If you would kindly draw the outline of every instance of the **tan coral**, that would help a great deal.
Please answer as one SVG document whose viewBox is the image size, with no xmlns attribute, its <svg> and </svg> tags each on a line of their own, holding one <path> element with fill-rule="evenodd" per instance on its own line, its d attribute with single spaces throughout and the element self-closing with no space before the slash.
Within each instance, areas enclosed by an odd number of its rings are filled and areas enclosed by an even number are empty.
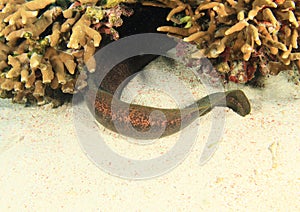
<svg viewBox="0 0 300 212">
<path fill-rule="evenodd" d="M 70 54 L 66 54 L 68 53 L 58 51 L 53 48 L 49 48 L 46 52 L 43 58 L 49 60 L 52 68 L 51 67 L 51 71 L 53 69 L 57 80 L 59 84 L 64 84 L 67 82 L 66 78 L 67 70 L 70 74 L 74 74 L 76 66 L 75 62 L 74 61 L 74 57 Z M 50 71 L 50 67 L 49 66 L 48 71 Z M 54 79 L 52 76 L 51 74 L 51 78 Z M 52 73 L 53 72 L 49 72 L 50 73 Z"/>
<path fill-rule="evenodd" d="M 291 36 L 291 44 L 294 49 L 297 49 L 298 47 L 298 30 L 297 29 L 293 29 L 293 32 Z"/>
<path fill-rule="evenodd" d="M 27 78 L 25 84 L 25 88 L 32 88 L 35 82 L 36 78 L 36 76 L 35 71 L 31 71 L 31 72 L 28 76 L 27 74 Z M 23 74 L 24 72 L 24 78 L 26 74 L 24 71 Z"/>
<path fill-rule="evenodd" d="M 243 67 L 250 70 L 245 70 L 230 74 L 235 82 L 245 82 L 246 78 L 252 79 L 257 65 L 261 71 L 269 61 L 281 63 L 284 66 L 291 66 L 292 62 L 298 63 L 299 57 L 298 40 L 300 17 L 300 2 L 293 0 L 284 1 L 262 0 L 243 0 L 239 1 L 227 0 L 214 1 L 208 0 L 199 2 L 195 5 L 194 1 L 177 1 L 157 0 L 159 3 L 172 9 L 168 16 L 168 20 L 172 20 L 175 24 L 179 24 L 169 17 L 172 16 L 174 19 L 174 14 L 185 16 L 190 16 L 192 20 L 197 20 L 199 27 L 192 21 L 190 28 L 198 30 L 190 32 L 180 27 L 172 26 L 163 26 L 158 28 L 159 31 L 168 32 L 183 37 L 184 41 L 196 43 L 200 48 L 199 52 L 204 52 L 207 57 L 213 58 L 216 66 L 222 69 L 221 73 L 229 72 L 226 64 L 231 63 L 230 68 L 234 67 L 233 61 L 237 61 L 237 64 L 244 64 Z M 226 61 L 224 67 L 217 64 L 220 60 L 219 57 Z M 192 11 L 184 9 L 192 5 Z M 212 16 L 212 11 L 216 12 L 216 16 Z M 269 71 L 262 71 L 265 75 Z M 238 79 L 242 76 L 242 80 Z"/>
<path fill-rule="evenodd" d="M 45 94 L 45 88 L 41 80 L 37 80 L 34 85 L 35 87 L 33 94 L 33 96 L 38 97 L 43 97 Z"/>
<path fill-rule="evenodd" d="M 36 53 L 33 53 L 30 58 L 30 68 L 34 70 L 38 68 L 41 63 L 41 62 L 43 58 L 43 56 Z"/>
<path fill-rule="evenodd" d="M 15 82 L 14 85 L 14 91 L 19 91 L 17 92 L 22 91 L 24 90 L 24 84 L 21 82 Z"/>
<path fill-rule="evenodd" d="M 95 70 L 96 66 L 94 55 L 102 40 L 100 32 L 107 34 L 116 32 L 115 28 L 123 22 L 119 20 L 115 26 L 111 19 L 120 19 L 120 14 L 129 13 L 120 5 L 113 7 L 124 0 L 108 0 L 106 5 L 99 6 L 100 2 L 92 0 L 64 1 L 65 5 L 61 5 L 59 1 L 51 0 L 42 1 L 38 0 L 29 1 L 21 0 L 1 0 L 0 5 L 0 37 L 0 90 L 1 96 L 14 96 L 15 101 L 21 101 L 33 99 L 33 92 L 39 105 L 44 103 L 53 97 L 37 95 L 40 88 L 48 89 L 53 93 L 74 93 L 86 86 L 87 73 L 85 73 L 84 66 L 91 72 Z M 171 9 L 166 18 L 172 25 L 158 27 L 158 31 L 167 33 L 197 45 L 199 49 L 198 55 L 204 55 L 209 58 L 219 71 L 228 76 L 234 81 L 243 83 L 253 78 L 253 74 L 256 68 L 267 74 L 269 69 L 266 63 L 270 62 L 280 71 L 278 63 L 285 67 L 291 67 L 295 64 L 300 67 L 299 39 L 300 7 L 299 1 L 293 0 L 238 0 L 199 1 L 189 0 L 185 1 L 177 0 L 143 0 L 139 1 L 144 5 L 158 6 Z M 75 89 L 75 82 L 79 76 L 78 85 Z M 136 0 L 125 1 L 132 3 Z M 86 77 L 80 78 L 83 73 Z M 118 38 L 117 34 L 113 35 Z"/>
<path fill-rule="evenodd" d="M 65 1 L 47 0 L 43 1 L 37 0 L 30 1 L 20 0 L 16 0 L 8 1 L 4 0 L 0 2 L 0 73 L 1 75 L 0 86 L 9 90 L 0 89 L 1 96 L 14 97 L 15 102 L 31 101 L 35 95 L 38 105 L 55 99 L 56 94 L 76 92 L 74 87 L 77 78 L 85 65 L 92 71 L 95 70 L 96 63 L 93 56 L 102 39 L 101 33 L 109 34 L 109 32 L 118 32 L 112 27 L 119 27 L 123 22 L 120 15 L 130 16 L 131 13 L 125 5 L 115 5 L 122 1 L 108 1 L 106 5 L 97 6 L 98 1 Z M 49 89 L 48 95 L 54 95 L 44 97 L 37 95 L 40 87 Z M 15 90 L 11 90 L 10 82 L 15 82 L 17 86 Z M 81 82 L 81 88 L 86 86 L 86 82 Z M 114 19 L 118 19 L 116 23 L 110 21 Z"/>
<path fill-rule="evenodd" d="M 11 79 L 6 79 L 1 83 L 1 87 L 0 88 L 7 91 L 10 91 L 14 89 L 14 86 L 15 82 Z"/>
<path fill-rule="evenodd" d="M 50 46 L 53 47 L 57 46 L 57 45 L 59 42 L 61 31 L 61 27 L 59 23 L 60 22 L 55 22 L 52 27 L 52 33 L 49 37 L 50 42 Z"/>
<path fill-rule="evenodd" d="M 76 22 L 77 21 L 79 20 L 80 16 L 81 16 L 79 12 L 76 12 L 75 16 L 67 19 L 62 25 L 61 28 L 61 32 L 65 32 L 69 31 Z"/>
<path fill-rule="evenodd" d="M 194 33 L 183 39 L 184 41 L 189 42 L 198 40 L 199 41 L 200 39 L 206 41 L 210 40 L 213 35 L 214 32 L 216 28 L 215 19 L 215 14 L 212 10 L 210 13 L 210 20 L 211 18 L 207 31 L 199 31 Z"/>
<path fill-rule="evenodd" d="M 74 26 L 72 30 L 72 34 L 69 41 L 68 46 L 70 48 L 77 49 L 86 44 L 86 36 L 90 37 L 94 42 L 94 46 L 97 47 L 98 47 L 102 38 L 99 32 L 90 28 L 90 23 L 91 25 L 90 19 L 87 15 L 83 15 L 79 20 Z"/>
<path fill-rule="evenodd" d="M 170 21 L 173 16 L 177 13 L 182 12 L 184 9 L 185 11 L 186 5 L 182 4 L 177 7 L 172 9 L 168 15 L 166 19 L 168 21 Z"/>
<path fill-rule="evenodd" d="M 13 102 L 15 103 L 19 103 L 22 104 L 26 103 L 26 93 L 24 91 L 21 91 L 17 92 L 13 98 Z"/>
<path fill-rule="evenodd" d="M 55 70 L 55 75 L 57 78 L 59 83 L 61 84 L 65 84 L 66 82 L 66 73 L 65 71 L 63 62 L 61 61 L 58 55 L 53 55 L 55 56 L 51 57 L 50 61 L 54 70 Z"/>
<path fill-rule="evenodd" d="M 56 76 L 54 76 L 54 77 L 50 84 L 50 87 L 54 90 L 58 89 L 60 85 Z"/>
<path fill-rule="evenodd" d="M 227 30 L 226 29 L 225 35 L 229 35 L 235 32 L 240 31 L 245 28 L 245 27 L 249 25 L 249 23 L 245 20 L 241 20 L 243 21 L 240 21 Z"/>
<path fill-rule="evenodd" d="M 93 40 L 89 39 L 87 43 L 84 48 L 84 57 L 83 55 L 84 62 L 87 68 L 91 73 L 95 71 L 96 69 L 96 62 L 94 56 L 96 50 L 95 47 Z"/>
<path fill-rule="evenodd" d="M 185 28 L 181 28 L 170 26 L 163 26 L 158 28 L 157 27 L 157 31 L 162 32 L 167 32 L 172 34 L 179 35 L 185 37 L 189 36 L 195 33 L 197 33 L 197 27 L 192 27 L 187 29 Z"/>
<path fill-rule="evenodd" d="M 283 51 L 287 51 L 287 47 L 282 43 L 271 39 L 269 39 L 266 37 L 262 35 L 260 35 L 260 37 L 262 41 L 263 44 L 269 47 L 274 47 L 279 49 Z"/>
<path fill-rule="evenodd" d="M 21 63 L 17 58 L 10 55 L 8 57 L 8 64 L 12 66 L 12 68 L 7 72 L 6 77 L 9 78 L 14 78 L 19 76 L 21 72 Z"/>
<path fill-rule="evenodd" d="M 62 86 L 62 91 L 65 93 L 73 94 L 75 89 L 75 83 L 77 83 L 73 80 L 71 80 L 69 81 L 63 85 Z"/>
<path fill-rule="evenodd" d="M 36 19 L 36 17 L 38 14 L 38 10 L 43 8 L 52 3 L 56 0 L 49 0 L 43 1 L 33 0 L 35 1 L 28 2 L 24 4 L 14 13 L 5 18 L 3 22 L 9 22 L 9 25 L 7 26 L 8 32 L 6 29 L 2 30 L 1 34 L 7 36 L 7 40 L 13 40 L 22 37 L 26 32 L 30 32 L 33 36 L 37 37 L 43 32 L 44 32 L 47 27 L 52 24 L 53 20 L 62 12 L 61 8 L 57 7 L 53 7 L 52 9 L 46 11 L 40 18 Z M 19 23 L 19 20 L 21 20 L 21 23 L 27 27 L 19 30 L 13 31 L 16 29 L 14 24 Z M 36 21 L 31 23 L 27 23 L 27 18 L 35 18 Z"/>
<path fill-rule="evenodd" d="M 270 20 L 271 22 L 274 26 L 278 25 L 278 22 L 271 9 L 269 8 L 267 8 L 263 10 L 263 15 L 266 20 Z"/>
<path fill-rule="evenodd" d="M 0 72 L 7 67 L 8 67 L 8 65 L 6 61 L 5 60 L 1 60 L 3 61 L 0 61 Z"/>
<path fill-rule="evenodd" d="M 77 65 L 74 61 L 74 56 L 70 54 L 64 52 L 60 52 L 59 55 L 60 60 L 63 62 L 66 68 L 70 74 L 74 74 L 75 72 L 76 67 Z"/>
<path fill-rule="evenodd" d="M 183 39 L 184 41 L 189 42 L 194 41 L 208 34 L 207 31 L 200 31 L 196 32 Z"/>
<path fill-rule="evenodd" d="M 54 73 L 52 69 L 52 67 L 50 63 L 51 62 L 46 62 L 42 64 L 39 67 L 40 71 L 41 69 L 42 77 L 42 82 L 45 84 L 51 83 L 51 81 L 52 81 L 54 77 Z"/>
<path fill-rule="evenodd" d="M 21 72 L 21 80 L 20 81 L 24 83 L 28 82 L 29 74 L 29 73 L 28 69 L 22 69 Z"/>
<path fill-rule="evenodd" d="M 290 53 L 289 58 L 291 60 L 300 60 L 300 53 L 298 52 L 296 53 Z"/>
<path fill-rule="evenodd" d="M 247 28 L 246 33 L 246 40 L 245 44 L 241 47 L 241 51 L 243 54 L 243 58 L 246 62 L 247 61 L 250 59 L 251 55 L 254 50 L 254 38 L 258 39 L 259 41 L 260 42 L 259 38 L 255 37 L 258 36 L 258 35 L 254 29 L 253 31 L 253 26 L 252 28 L 250 24 Z"/>
</svg>

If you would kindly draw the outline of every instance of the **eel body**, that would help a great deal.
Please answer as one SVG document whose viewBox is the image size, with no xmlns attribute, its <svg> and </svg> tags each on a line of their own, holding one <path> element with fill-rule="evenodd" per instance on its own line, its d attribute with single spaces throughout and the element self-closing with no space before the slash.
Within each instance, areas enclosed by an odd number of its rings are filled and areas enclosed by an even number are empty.
<svg viewBox="0 0 300 212">
<path fill-rule="evenodd" d="M 234 90 L 223 93 L 224 92 L 210 94 L 200 99 L 194 104 L 181 109 L 168 109 L 158 108 L 126 103 L 113 95 L 116 91 L 119 85 L 127 78 L 138 71 L 149 62 L 156 57 L 152 55 L 142 55 L 123 62 L 113 68 L 104 79 L 100 85 L 99 89 L 90 89 L 90 92 L 96 92 L 96 100 L 89 99 L 89 94 L 87 101 L 90 110 L 94 110 L 97 121 L 105 127 L 113 131 L 126 136 L 141 139 L 154 139 L 174 134 L 187 126 L 200 116 L 204 115 L 210 111 L 215 107 L 219 106 L 224 107 L 228 107 L 240 115 L 244 116 L 250 113 L 250 104 L 244 93 L 240 90 Z"/>
</svg>

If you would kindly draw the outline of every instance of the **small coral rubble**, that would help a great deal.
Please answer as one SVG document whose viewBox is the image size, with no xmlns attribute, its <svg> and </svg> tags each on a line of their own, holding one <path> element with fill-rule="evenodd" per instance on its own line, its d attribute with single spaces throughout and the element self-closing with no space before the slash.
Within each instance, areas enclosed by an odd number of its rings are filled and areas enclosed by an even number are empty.
<svg viewBox="0 0 300 212">
<path fill-rule="evenodd" d="M 218 70 L 231 81 L 243 83 L 250 81 L 254 76 L 255 71 L 258 70 L 263 74 L 277 74 L 278 70 L 291 69 L 294 64 L 299 64 L 300 54 L 298 45 L 299 41 L 300 6 L 300 2 L 295 0 L 219 0 L 213 1 L 209 0 L 203 1 L 157 0 L 148 2 L 143 3 L 147 5 L 168 7 L 173 8 L 166 19 L 172 21 L 178 26 L 163 26 L 158 28 L 158 31 L 165 32 L 182 37 L 185 41 L 197 43 L 201 52 L 213 61 Z M 184 23 L 182 20 L 188 20 Z"/>
<path fill-rule="evenodd" d="M 0 62 L 0 91 L 1 97 L 13 97 L 14 102 L 23 102 L 34 101 L 41 105 L 55 99 L 57 95 L 65 93 L 72 94 L 76 92 L 75 83 L 80 73 L 86 75 L 85 65 L 90 73 L 94 71 L 96 64 L 93 56 L 102 39 L 103 34 L 111 36 L 114 39 L 118 39 L 118 31 L 114 28 L 122 25 L 121 15 L 130 16 L 132 11 L 118 1 L 108 1 L 103 5 L 94 0 L 82 0 L 78 1 L 66 0 L 35 0 L 31 1 L 19 0 L 0 0 Z M 81 90 L 85 87 L 86 82 L 79 82 Z"/>
</svg>

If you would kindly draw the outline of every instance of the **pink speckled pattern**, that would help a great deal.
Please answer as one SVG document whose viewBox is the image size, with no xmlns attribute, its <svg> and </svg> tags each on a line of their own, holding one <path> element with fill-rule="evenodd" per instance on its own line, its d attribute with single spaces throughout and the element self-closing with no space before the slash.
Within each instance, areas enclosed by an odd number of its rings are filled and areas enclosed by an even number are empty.
<svg viewBox="0 0 300 212">
<path fill-rule="evenodd" d="M 223 136 L 218 149 L 212 158 L 203 166 L 199 166 L 199 158 L 204 146 L 207 135 L 206 129 L 210 126 L 210 115 L 202 117 L 193 127 L 199 127 L 198 140 L 185 161 L 173 170 L 162 176 L 148 180 L 126 180 L 111 176 L 97 168 L 86 156 L 80 148 L 73 123 L 71 105 L 65 105 L 57 109 L 51 109 L 47 106 L 28 108 L 18 105 L 12 104 L 7 100 L 0 99 L 0 211 L 39 211 L 43 210 L 110 211 L 169 211 L 173 210 L 182 211 L 200 210 L 211 211 L 235 210 L 286 211 L 300 211 L 300 168 L 300 109 L 300 87 L 286 81 L 286 75 L 282 74 L 276 77 L 269 77 L 264 90 L 240 86 L 249 98 L 252 104 L 252 113 L 248 116 L 242 117 L 227 109 L 226 114 L 226 123 Z M 173 144 L 172 139 L 162 140 L 148 146 L 136 146 L 117 134 L 102 128 L 103 133 L 112 149 L 133 158 L 150 158 L 156 155 L 164 154 Z M 137 102 L 158 100 L 154 105 L 174 104 L 170 99 L 152 92 L 147 92 L 148 98 L 141 96 Z M 182 79 L 190 79 L 184 73 L 178 72 Z M 234 84 L 228 87 L 236 88 Z M 192 86 L 193 92 L 197 89 Z M 165 98 L 164 103 L 160 100 Z"/>
</svg>

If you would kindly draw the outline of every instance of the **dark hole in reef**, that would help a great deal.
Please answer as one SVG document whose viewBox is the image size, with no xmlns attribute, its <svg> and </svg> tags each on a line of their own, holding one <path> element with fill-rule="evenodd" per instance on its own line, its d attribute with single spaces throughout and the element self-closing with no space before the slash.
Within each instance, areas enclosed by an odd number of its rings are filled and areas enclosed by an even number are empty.
<svg viewBox="0 0 300 212">
<path fill-rule="evenodd" d="M 27 39 L 23 38 L 19 38 L 17 41 L 15 46 L 19 46 Z"/>
<path fill-rule="evenodd" d="M 35 72 L 36 80 L 42 80 L 42 74 L 40 70 L 36 70 Z"/>
<path fill-rule="evenodd" d="M 44 38 L 45 36 L 53 34 L 52 33 L 52 26 L 53 28 L 52 24 L 46 28 L 39 36 L 40 38 Z M 60 24 L 62 24 L 64 19 L 62 14 L 60 14 L 56 19 L 56 20 L 60 20 Z"/>
<path fill-rule="evenodd" d="M 122 26 L 116 29 L 120 32 L 120 37 L 124 37 L 129 35 L 141 33 L 146 33 L 157 32 L 157 28 L 161 26 L 168 25 L 172 25 L 172 22 L 165 21 L 167 16 L 171 9 L 146 6 L 142 6 L 141 4 L 137 3 L 138 4 L 130 5 L 131 4 L 127 5 L 129 7 L 133 9 L 134 13 L 132 16 L 128 17 L 122 17 L 123 21 L 124 21 Z"/>
<path fill-rule="evenodd" d="M 49 86 L 51 85 L 47 85 L 45 88 L 45 95 L 52 103 L 54 108 L 57 107 L 61 105 L 65 102 L 71 102 L 73 94 L 64 93 L 59 89 L 54 90 Z"/>
<path fill-rule="evenodd" d="M 68 0 L 56 0 L 56 4 L 60 6 L 64 9 L 66 9 L 70 7 L 73 2 L 74 1 Z"/>
<path fill-rule="evenodd" d="M 120 38 L 136 34 L 147 33 L 156 33 L 158 27 L 163 26 L 171 26 L 174 24 L 165 20 L 167 16 L 171 9 L 165 8 L 160 8 L 156 7 L 144 6 L 139 3 L 135 4 L 124 4 L 129 8 L 133 9 L 134 13 L 131 17 L 122 16 L 123 23 L 121 27 L 116 28 L 116 29 L 120 36 Z M 101 48 L 102 47 L 113 41 L 111 35 L 102 34 Z"/>
</svg>

